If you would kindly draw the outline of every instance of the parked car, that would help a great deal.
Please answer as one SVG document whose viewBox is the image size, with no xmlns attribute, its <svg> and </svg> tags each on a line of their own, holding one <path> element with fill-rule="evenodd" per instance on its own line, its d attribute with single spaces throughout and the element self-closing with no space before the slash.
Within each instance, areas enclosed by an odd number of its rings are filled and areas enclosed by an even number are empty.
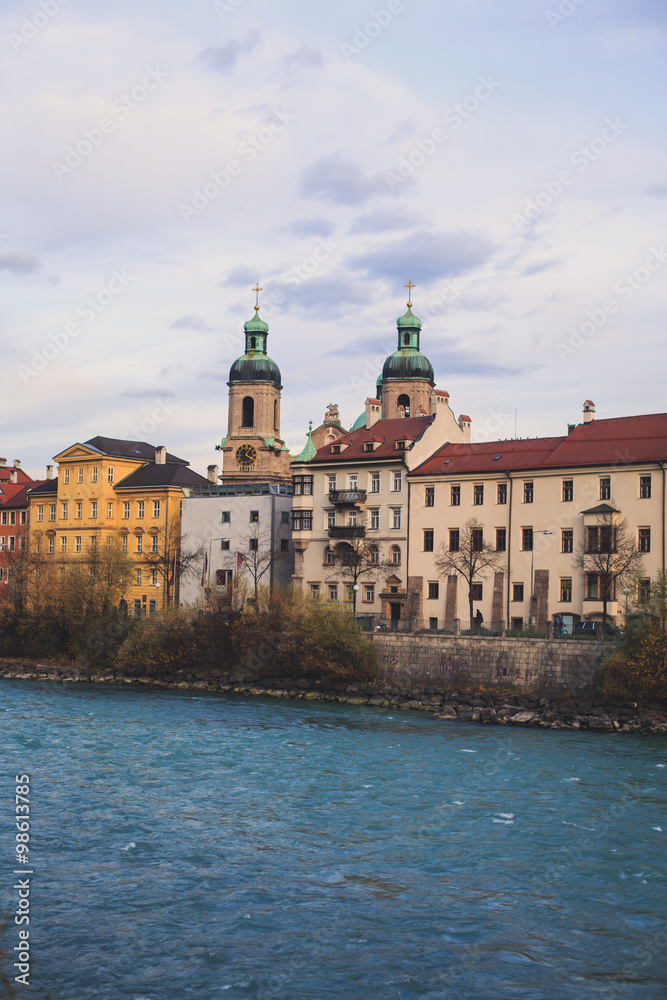
<svg viewBox="0 0 667 1000">
<path fill-rule="evenodd" d="M 584 637 L 599 639 L 603 637 L 608 638 L 620 638 L 623 634 L 622 630 L 610 623 L 605 623 L 603 633 L 603 623 L 598 621 L 582 621 L 573 626 L 572 635 L 577 638 Z"/>
</svg>

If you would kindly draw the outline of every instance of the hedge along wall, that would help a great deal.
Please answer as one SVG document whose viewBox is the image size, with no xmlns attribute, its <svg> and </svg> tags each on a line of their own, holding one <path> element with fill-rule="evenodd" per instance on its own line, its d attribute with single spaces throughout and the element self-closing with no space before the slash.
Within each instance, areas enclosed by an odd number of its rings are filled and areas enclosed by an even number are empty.
<svg viewBox="0 0 667 1000">
<path fill-rule="evenodd" d="M 384 682 L 402 685 L 430 687 L 439 690 L 450 690 L 471 685 L 487 689 L 511 687 L 543 695 L 568 695 L 590 689 L 602 658 L 602 645 L 592 640 L 561 639 L 550 641 L 535 639 L 423 636 L 375 633 L 373 637 L 380 654 L 379 676 Z"/>
</svg>

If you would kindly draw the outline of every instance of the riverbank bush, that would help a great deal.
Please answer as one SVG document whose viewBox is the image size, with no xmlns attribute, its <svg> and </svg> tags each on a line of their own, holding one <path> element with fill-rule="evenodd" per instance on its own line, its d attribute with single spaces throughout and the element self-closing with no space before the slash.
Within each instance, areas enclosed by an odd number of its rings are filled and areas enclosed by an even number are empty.
<svg viewBox="0 0 667 1000">
<path fill-rule="evenodd" d="M 628 617 L 625 637 L 619 648 L 605 660 L 602 670 L 602 688 L 609 696 L 625 696 L 637 700 L 653 699 L 667 701 L 667 578 L 662 573 L 652 584 L 650 598 L 636 606 L 634 614 Z"/>
<path fill-rule="evenodd" d="M 270 594 L 263 610 L 247 604 L 231 628 L 233 648 L 239 663 L 253 671 L 257 677 L 275 675 L 292 679 L 369 680 L 377 676 L 377 651 L 348 610 L 334 602 L 313 600 L 297 593 L 276 591 Z"/>
</svg>

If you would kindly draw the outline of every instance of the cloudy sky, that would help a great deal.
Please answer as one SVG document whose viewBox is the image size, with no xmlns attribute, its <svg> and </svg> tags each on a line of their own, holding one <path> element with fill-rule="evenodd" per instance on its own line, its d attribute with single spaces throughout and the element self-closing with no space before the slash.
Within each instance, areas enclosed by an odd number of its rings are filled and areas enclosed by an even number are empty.
<svg viewBox="0 0 667 1000">
<path fill-rule="evenodd" d="M 422 345 L 457 413 L 470 413 L 477 439 L 513 436 L 516 408 L 518 436 L 562 433 L 591 397 L 600 417 L 664 411 L 664 302 L 667 283 L 665 93 L 667 7 L 663 0 L 341 0 L 323 2 L 248 0 L 3 0 L 0 9 L 3 166 L 0 190 L 0 333 L 3 351 L 1 454 L 38 475 L 53 455 L 72 443 L 99 434 L 163 443 L 204 472 L 226 427 L 228 366 L 242 350 L 242 323 L 252 315 L 254 283 L 259 279 L 271 351 L 283 374 L 283 435 L 294 452 L 302 447 L 309 417 L 319 424 L 328 403 L 337 402 L 346 425 L 358 416 L 386 355 L 396 348 L 395 320 L 405 309 L 405 282 L 414 281 L 414 310 L 423 320 Z"/>
</svg>

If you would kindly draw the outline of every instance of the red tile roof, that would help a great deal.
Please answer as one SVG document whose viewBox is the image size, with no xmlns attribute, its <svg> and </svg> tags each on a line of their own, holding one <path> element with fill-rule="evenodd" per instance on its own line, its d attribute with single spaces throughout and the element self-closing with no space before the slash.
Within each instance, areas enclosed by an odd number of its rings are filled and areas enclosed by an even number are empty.
<svg viewBox="0 0 667 1000">
<path fill-rule="evenodd" d="M 28 480 L 30 481 L 14 484 L 0 483 L 0 506 L 14 509 L 29 507 L 28 491 L 43 484 L 45 481 L 40 481 Z"/>
<path fill-rule="evenodd" d="M 338 445 L 348 444 L 347 448 L 342 448 L 340 454 L 332 454 L 330 443 L 319 449 L 309 464 L 327 462 L 371 461 L 391 458 L 396 459 L 397 455 L 396 441 L 411 439 L 418 440 L 432 421 L 432 416 L 386 419 L 377 420 L 369 430 L 363 427 L 351 432 L 334 443 Z M 364 443 L 379 440 L 383 443 L 372 452 L 364 452 Z"/>
<path fill-rule="evenodd" d="M 578 424 L 568 436 L 463 444 L 447 444 L 411 474 L 420 476 L 440 474 L 457 475 L 495 471 L 501 473 L 505 471 L 604 465 L 608 466 L 667 460 L 667 413 L 596 420 L 586 424 Z"/>
</svg>

